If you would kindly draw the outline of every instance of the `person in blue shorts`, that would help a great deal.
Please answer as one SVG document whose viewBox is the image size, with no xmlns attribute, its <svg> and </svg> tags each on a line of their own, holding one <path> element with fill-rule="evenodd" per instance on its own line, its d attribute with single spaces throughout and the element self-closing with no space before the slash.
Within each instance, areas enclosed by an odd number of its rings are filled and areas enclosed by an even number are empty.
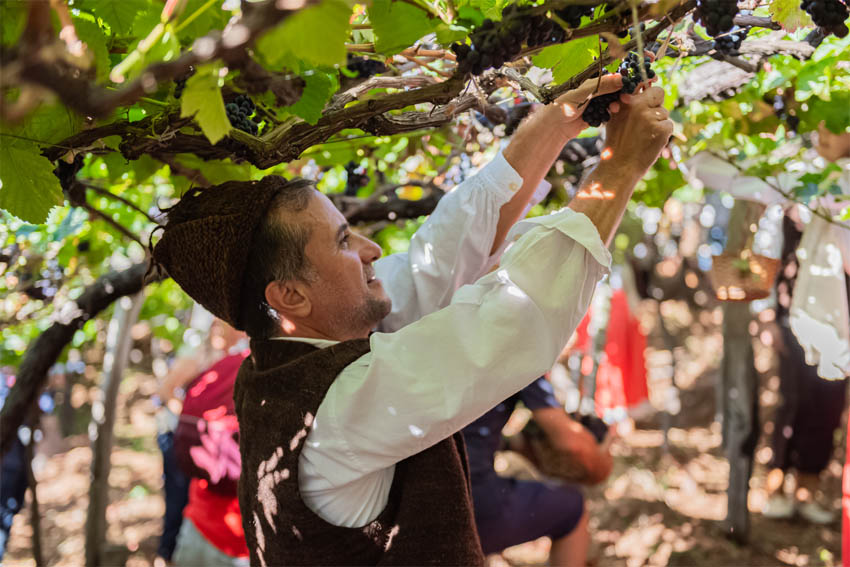
<svg viewBox="0 0 850 567">
<path fill-rule="evenodd" d="M 589 537 L 583 493 L 577 486 L 562 483 L 529 481 L 500 477 L 494 470 L 494 455 L 501 447 L 501 432 L 519 401 L 532 411 L 533 419 L 544 432 L 555 449 L 569 453 L 585 470 L 585 477 L 590 484 L 601 482 L 610 474 L 612 463 L 607 442 L 598 443 L 593 434 L 576 421 L 570 418 L 555 398 L 553 388 L 545 377 L 541 377 L 473 422 L 463 429 L 469 461 L 475 519 L 484 554 L 497 553 L 508 547 L 546 536 L 553 540 L 548 564 L 562 566 L 585 566 Z"/>
</svg>

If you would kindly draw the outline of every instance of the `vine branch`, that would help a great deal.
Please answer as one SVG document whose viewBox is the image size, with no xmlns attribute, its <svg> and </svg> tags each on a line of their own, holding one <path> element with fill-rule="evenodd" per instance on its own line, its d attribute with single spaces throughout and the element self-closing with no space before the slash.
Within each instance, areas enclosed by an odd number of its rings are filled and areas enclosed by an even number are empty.
<svg viewBox="0 0 850 567">
<path fill-rule="evenodd" d="M 115 108 L 132 104 L 156 88 L 159 83 L 186 75 L 192 67 L 214 60 L 219 59 L 236 66 L 246 62 L 246 49 L 257 39 L 289 16 L 305 7 L 318 3 L 318 0 L 303 0 L 291 3 L 268 0 L 262 3 L 250 4 L 239 21 L 228 26 L 223 32 L 214 31 L 195 41 L 193 48 L 172 61 L 152 63 L 134 80 L 119 90 L 111 90 L 92 83 L 85 72 L 71 62 L 51 55 L 56 49 L 47 49 L 53 40 L 43 32 L 39 23 L 46 19 L 49 27 L 49 4 L 45 2 L 30 3 L 30 16 L 27 28 L 21 43 L 11 58 L 4 62 L 4 90 L 22 84 L 34 85 L 57 96 L 65 105 L 84 115 L 101 118 L 109 116 Z M 0 116 L 7 119 L 7 103 L 4 96 L 0 101 Z M 285 7 L 293 4 L 298 5 L 293 10 Z"/>
</svg>

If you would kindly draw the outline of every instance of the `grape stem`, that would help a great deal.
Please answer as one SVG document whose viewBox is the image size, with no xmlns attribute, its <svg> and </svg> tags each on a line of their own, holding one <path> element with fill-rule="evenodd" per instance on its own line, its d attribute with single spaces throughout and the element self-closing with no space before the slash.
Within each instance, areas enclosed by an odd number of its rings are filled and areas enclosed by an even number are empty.
<svg viewBox="0 0 850 567">
<path fill-rule="evenodd" d="M 445 78 L 449 78 L 454 74 L 451 72 L 445 71 L 435 68 L 428 63 L 424 61 L 418 59 L 412 55 L 403 55 L 406 59 L 414 63 L 418 66 L 441 76 Z"/>
<path fill-rule="evenodd" d="M 512 81 L 516 82 L 522 90 L 529 92 L 538 100 L 542 102 L 540 87 L 534 83 L 531 79 L 520 73 L 515 69 L 507 66 L 503 66 L 497 72 Z"/>
<path fill-rule="evenodd" d="M 637 44 L 637 52 L 641 61 L 643 62 L 645 55 L 645 51 L 643 39 L 643 34 L 640 28 L 640 24 L 637 7 L 637 3 L 631 0 L 630 4 L 633 26 L 633 30 L 635 31 L 636 35 L 635 39 Z M 643 83 L 648 81 L 645 65 L 642 63 L 639 66 L 639 70 L 641 77 Z"/>
<path fill-rule="evenodd" d="M 215 4 L 217 0 L 208 0 L 207 2 L 190 15 L 184 20 L 179 23 L 175 29 L 175 33 L 179 32 L 191 23 L 200 16 L 204 12 L 214 4 Z"/>
</svg>

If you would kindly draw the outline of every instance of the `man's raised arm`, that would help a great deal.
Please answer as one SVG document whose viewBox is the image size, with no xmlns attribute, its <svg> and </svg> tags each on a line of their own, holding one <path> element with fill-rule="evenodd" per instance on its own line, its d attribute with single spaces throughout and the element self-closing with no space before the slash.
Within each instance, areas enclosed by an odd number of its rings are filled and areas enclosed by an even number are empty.
<svg viewBox="0 0 850 567">
<path fill-rule="evenodd" d="M 595 182 L 612 194 L 608 200 L 580 199 L 573 209 L 522 221 L 508 235 L 518 239 L 504 255 L 500 269 L 457 291 L 448 306 L 392 333 L 375 333 L 370 336 L 371 351 L 341 371 L 327 392 L 315 419 L 323 425 L 310 433 L 301 460 L 301 490 L 313 509 L 330 509 L 346 489 L 353 486 L 370 495 L 367 503 L 344 521 L 356 525 L 374 518 L 384 507 L 391 482 L 385 476 L 369 477 L 448 437 L 526 385 L 551 367 L 588 307 L 597 281 L 607 270 L 611 258 L 602 242 L 609 239 L 639 177 L 652 165 L 666 141 L 672 125 L 666 123 L 666 112 L 654 106 L 660 90 L 651 89 L 631 99 L 631 111 L 620 114 L 609 130 L 609 148 L 623 165 L 599 167 L 583 189 L 588 192 Z"/>
<path fill-rule="evenodd" d="M 437 208 L 412 238 L 408 252 L 383 258 L 376 263 L 376 270 L 393 302 L 393 311 L 381 324 L 380 331 L 393 331 L 448 304 L 455 290 L 461 286 L 472 282 L 490 267 L 491 257 L 501 246 L 509 230 L 526 211 L 541 183 L 565 144 L 588 126 L 581 118 L 581 111 L 592 97 L 620 90 L 622 83 L 620 75 L 607 75 L 599 79 L 591 79 L 551 104 L 533 113 L 520 127 L 506 150 L 474 176 L 468 179 L 441 200 Z"/>
<path fill-rule="evenodd" d="M 673 131 L 673 124 L 668 115 L 668 111 L 663 107 L 664 91 L 658 87 L 652 87 L 637 95 L 623 95 L 623 103 L 619 111 L 613 115 L 606 128 L 606 142 L 599 164 L 584 183 L 568 207 L 586 215 L 596 227 L 606 247 L 612 240 L 635 186 L 658 157 Z"/>
<path fill-rule="evenodd" d="M 589 125 L 580 117 L 586 105 L 593 97 L 618 91 L 622 88 L 622 78 L 618 73 L 585 81 L 581 86 L 564 94 L 554 102 L 534 112 L 519 128 L 504 152 L 505 159 L 523 179 L 523 184 L 511 200 L 502 207 L 491 253 L 495 252 L 501 245 L 510 228 L 519 220 L 534 192 L 554 163 L 566 143 L 575 137 Z"/>
</svg>

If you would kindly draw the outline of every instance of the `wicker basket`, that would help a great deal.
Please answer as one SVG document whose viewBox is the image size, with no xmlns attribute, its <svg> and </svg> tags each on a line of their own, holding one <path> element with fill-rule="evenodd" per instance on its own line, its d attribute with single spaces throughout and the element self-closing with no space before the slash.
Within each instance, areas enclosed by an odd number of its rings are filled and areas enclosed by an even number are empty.
<svg viewBox="0 0 850 567">
<path fill-rule="evenodd" d="M 768 297 L 780 265 L 779 260 L 752 253 L 746 249 L 739 255 L 725 253 L 714 257 L 710 275 L 715 291 L 717 299 L 721 301 L 751 301 Z"/>
</svg>

